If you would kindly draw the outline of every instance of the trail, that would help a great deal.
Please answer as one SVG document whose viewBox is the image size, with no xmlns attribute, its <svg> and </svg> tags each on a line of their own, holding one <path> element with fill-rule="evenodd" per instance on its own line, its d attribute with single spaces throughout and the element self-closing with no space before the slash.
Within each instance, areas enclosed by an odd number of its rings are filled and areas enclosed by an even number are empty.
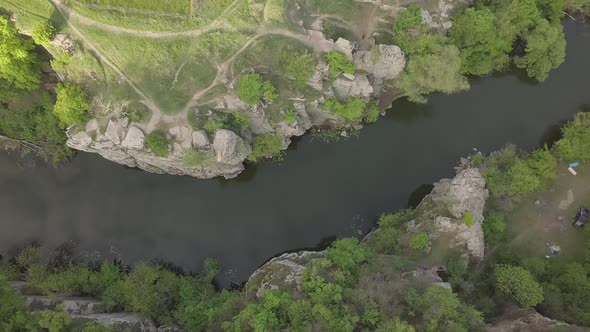
<svg viewBox="0 0 590 332">
<path fill-rule="evenodd" d="M 67 24 L 70 28 L 85 44 L 85 46 L 89 48 L 100 60 L 102 62 L 106 64 L 110 67 L 124 80 L 129 84 L 132 88 L 142 99 L 142 103 L 152 111 L 152 114 L 157 114 L 161 113 L 160 109 L 156 106 L 155 102 L 144 93 L 119 67 L 102 54 L 98 47 L 89 41 L 70 21 L 68 16 L 64 13 L 59 5 L 58 0 L 49 0 L 55 6 L 57 10 L 64 18 Z"/>
</svg>

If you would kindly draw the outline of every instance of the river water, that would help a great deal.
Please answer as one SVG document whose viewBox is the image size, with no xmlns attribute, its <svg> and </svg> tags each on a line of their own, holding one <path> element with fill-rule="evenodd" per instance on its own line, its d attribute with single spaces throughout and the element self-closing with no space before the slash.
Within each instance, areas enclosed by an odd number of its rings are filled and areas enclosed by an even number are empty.
<svg viewBox="0 0 590 332">
<path fill-rule="evenodd" d="M 127 262 L 158 257 L 192 270 L 197 269 L 205 257 L 218 258 L 223 268 L 222 283 L 242 281 L 263 262 L 275 255 L 289 249 L 313 247 L 329 237 L 359 235 L 371 228 L 377 214 L 407 207 L 409 195 L 420 186 L 453 175 L 453 168 L 460 157 L 473 153 L 473 147 L 487 153 L 512 142 L 525 150 L 537 147 L 545 138 L 554 134 L 556 126 L 590 104 L 590 25 L 568 22 L 566 26 L 568 45 L 566 62 L 542 84 L 535 84 L 511 74 L 496 76 L 474 82 L 471 91 L 451 96 L 433 95 L 425 106 L 396 101 L 386 117 L 363 129 L 358 137 L 334 143 L 326 143 L 306 137 L 299 140 L 280 163 L 268 163 L 249 168 L 236 180 L 198 180 L 186 177 L 155 175 L 123 167 L 107 161 L 96 155 L 81 153 L 61 169 L 55 169 L 38 164 L 34 167 L 20 167 L 12 156 L 0 153 L 0 252 L 37 238 L 50 246 L 74 239 L 83 247 L 98 249 L 113 248 Z"/>
</svg>

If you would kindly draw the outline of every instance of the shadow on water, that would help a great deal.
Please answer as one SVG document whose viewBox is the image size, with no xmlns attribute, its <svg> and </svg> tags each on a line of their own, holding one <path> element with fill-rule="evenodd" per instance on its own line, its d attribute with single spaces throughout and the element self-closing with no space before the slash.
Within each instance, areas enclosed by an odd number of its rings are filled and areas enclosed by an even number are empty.
<svg viewBox="0 0 590 332">
<path fill-rule="evenodd" d="M 563 119 L 556 123 L 548 127 L 543 134 L 539 142 L 539 146 L 547 145 L 550 149 L 554 145 L 556 141 L 557 141 L 563 137 L 562 129 L 565 124 L 571 120 L 571 118 L 566 118 L 568 119 Z M 590 104 L 584 104 L 580 106 L 580 112 L 590 112 Z"/>
<path fill-rule="evenodd" d="M 385 118 L 393 121 L 405 123 L 413 123 L 421 120 L 425 118 L 431 118 L 433 115 L 433 108 L 432 104 L 428 103 L 424 104 L 418 104 L 410 102 L 407 98 L 401 98 L 394 101 L 390 109 L 388 109 Z"/>
<path fill-rule="evenodd" d="M 415 190 L 411 193 L 409 198 L 408 201 L 407 207 L 412 209 L 417 207 L 424 198 L 425 197 L 429 194 L 430 194 L 434 187 L 434 185 L 432 184 L 422 184 Z"/>
</svg>

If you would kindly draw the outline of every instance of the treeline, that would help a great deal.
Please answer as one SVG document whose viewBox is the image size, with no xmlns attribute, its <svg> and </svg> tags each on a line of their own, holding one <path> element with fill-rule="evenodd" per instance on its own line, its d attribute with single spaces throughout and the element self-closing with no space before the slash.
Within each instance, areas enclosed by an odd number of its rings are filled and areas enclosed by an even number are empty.
<svg viewBox="0 0 590 332">
<path fill-rule="evenodd" d="M 37 45 L 48 45 L 53 34 L 53 29 L 48 23 L 34 26 L 32 39 L 21 35 L 12 22 L 6 16 L 0 16 L 0 81 L 0 143 L 2 147 L 20 150 L 22 154 L 35 153 L 51 163 L 57 164 L 72 155 L 72 151 L 65 146 L 66 139 L 65 130 L 68 126 L 80 123 L 86 118 L 89 105 L 86 100 L 86 95 L 78 86 L 60 83 L 54 91 L 43 86 L 42 64 L 43 60 Z"/>
<path fill-rule="evenodd" d="M 453 93 L 469 88 L 468 76 L 484 76 L 496 71 L 504 71 L 514 67 L 524 70 L 530 78 L 544 82 L 551 70 L 556 68 L 565 61 L 566 42 L 561 21 L 566 9 L 583 11 L 584 5 L 576 5 L 572 1 L 556 0 L 499 0 L 497 1 L 478 1 L 474 7 L 467 9 L 454 17 L 452 27 L 446 35 L 436 31 L 423 24 L 419 6 L 412 6 L 400 13 L 394 25 L 394 43 L 400 46 L 408 58 L 407 66 L 396 85 L 413 102 L 426 102 L 425 95 L 435 92 Z"/>
</svg>

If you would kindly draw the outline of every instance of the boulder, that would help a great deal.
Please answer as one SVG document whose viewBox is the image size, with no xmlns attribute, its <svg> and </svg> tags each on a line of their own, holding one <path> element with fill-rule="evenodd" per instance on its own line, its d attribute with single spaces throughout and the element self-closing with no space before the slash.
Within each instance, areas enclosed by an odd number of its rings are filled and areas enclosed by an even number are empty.
<svg viewBox="0 0 590 332">
<path fill-rule="evenodd" d="M 358 56 L 355 62 L 358 68 L 370 73 L 377 80 L 386 81 L 398 78 L 406 66 L 406 61 L 404 52 L 397 46 L 393 45 L 377 45 L 375 50 L 370 52 L 364 52 Z"/>
<path fill-rule="evenodd" d="M 70 133 L 69 129 L 67 133 L 68 138 L 67 145 L 72 148 L 84 151 L 92 142 L 93 141 L 89 134 L 84 131 L 80 131 L 74 134 L 70 134 Z"/>
<path fill-rule="evenodd" d="M 205 149 L 210 147 L 210 141 L 205 131 L 201 130 L 199 131 L 193 131 L 192 134 L 192 143 L 193 147 L 201 149 Z"/>
<path fill-rule="evenodd" d="M 106 313 L 104 314 L 74 315 L 72 315 L 73 318 L 77 318 L 90 320 L 104 326 L 117 328 L 115 330 L 120 330 L 129 329 L 133 331 L 148 332 L 156 332 L 158 331 L 153 321 L 145 316 L 140 314 L 130 313 Z"/>
<path fill-rule="evenodd" d="M 63 34 L 56 34 L 51 43 L 54 46 L 61 49 L 66 52 L 72 55 L 75 51 L 75 42 L 69 38 L 68 37 L 67 35 Z"/>
<path fill-rule="evenodd" d="M 345 54 L 350 58 L 352 58 L 352 52 L 354 48 L 353 44 L 349 41 L 345 39 L 341 38 L 337 38 L 339 39 L 335 42 L 335 44 L 339 51 L 343 52 Z"/>
<path fill-rule="evenodd" d="M 188 150 L 192 149 L 192 130 L 190 127 L 186 126 L 177 126 L 169 129 L 169 133 L 173 136 L 176 141 L 179 142 L 183 149 Z"/>
<path fill-rule="evenodd" d="M 360 97 L 369 98 L 373 93 L 373 88 L 368 79 L 366 75 L 362 74 L 355 76 L 354 80 L 342 77 L 338 77 L 333 83 L 334 92 L 339 98 L 344 99 L 351 97 Z"/>
<path fill-rule="evenodd" d="M 255 271 L 250 277 L 247 282 L 246 289 L 255 291 L 257 298 L 261 296 L 265 290 L 279 289 L 296 293 L 302 293 L 302 274 L 309 262 L 314 259 L 319 259 L 324 256 L 324 252 L 304 251 L 283 254 L 270 260 Z"/>
<path fill-rule="evenodd" d="M 115 144 L 117 145 L 121 144 L 121 141 L 122 127 L 117 120 L 110 119 L 108 123 L 107 128 L 105 132 L 105 136 L 111 141 Z"/>
<path fill-rule="evenodd" d="M 240 137 L 230 130 L 222 129 L 218 129 L 215 133 L 212 147 L 215 152 L 217 162 L 225 164 L 241 164 L 252 151 L 251 147 Z"/>
<path fill-rule="evenodd" d="M 541 332 L 560 331 L 569 332 L 587 331 L 590 329 L 569 324 L 551 319 L 540 314 L 533 309 L 523 309 L 515 307 L 512 307 L 505 312 L 501 317 L 495 320 L 487 330 L 490 332 L 530 331 Z"/>
<path fill-rule="evenodd" d="M 131 149 L 143 149 L 145 136 L 143 132 L 138 128 L 134 126 L 131 126 L 128 131 L 125 137 L 125 138 L 121 144 L 123 147 Z"/>
<path fill-rule="evenodd" d="M 95 118 L 94 118 L 87 122 L 87 123 L 85 127 L 85 131 L 89 133 L 92 132 L 96 132 L 99 128 L 98 120 Z"/>
</svg>

